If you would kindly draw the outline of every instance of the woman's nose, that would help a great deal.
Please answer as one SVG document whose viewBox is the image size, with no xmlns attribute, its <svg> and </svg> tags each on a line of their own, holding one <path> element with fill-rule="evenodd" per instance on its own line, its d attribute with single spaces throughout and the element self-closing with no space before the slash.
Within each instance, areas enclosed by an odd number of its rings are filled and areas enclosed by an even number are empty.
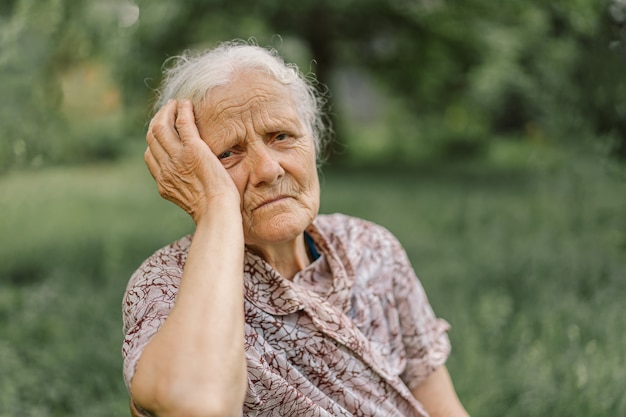
<svg viewBox="0 0 626 417">
<path fill-rule="evenodd" d="M 251 167 L 250 168 L 250 180 L 252 184 L 256 186 L 264 184 L 271 184 L 284 175 L 284 170 L 279 161 L 277 151 L 273 150 L 265 144 L 261 144 L 255 146 L 251 153 L 250 158 Z"/>
</svg>

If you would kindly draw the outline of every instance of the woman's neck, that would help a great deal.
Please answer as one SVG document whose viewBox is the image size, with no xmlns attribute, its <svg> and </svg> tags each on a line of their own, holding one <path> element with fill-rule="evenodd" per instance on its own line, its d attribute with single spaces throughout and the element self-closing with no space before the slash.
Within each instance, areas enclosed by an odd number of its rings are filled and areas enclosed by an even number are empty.
<svg viewBox="0 0 626 417">
<path fill-rule="evenodd" d="M 304 234 L 302 234 L 290 241 L 264 245 L 247 245 L 248 249 L 262 257 L 267 262 L 286 279 L 291 280 L 300 271 L 305 268 L 311 263 L 306 246 Z"/>
</svg>

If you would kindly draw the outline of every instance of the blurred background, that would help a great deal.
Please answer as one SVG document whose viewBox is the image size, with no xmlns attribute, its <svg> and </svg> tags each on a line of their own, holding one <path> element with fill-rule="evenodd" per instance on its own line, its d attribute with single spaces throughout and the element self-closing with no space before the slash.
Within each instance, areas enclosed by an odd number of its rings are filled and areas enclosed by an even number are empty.
<svg viewBox="0 0 626 417">
<path fill-rule="evenodd" d="M 0 11 L 0 417 L 128 415 L 128 397 L 121 376 L 121 300 L 129 275 L 155 250 L 194 229 L 183 212 L 160 198 L 143 162 L 145 129 L 164 61 L 186 50 L 215 46 L 219 41 L 253 37 L 261 46 L 271 46 L 306 73 L 314 72 L 331 93 L 328 108 L 337 138 L 322 174 L 322 212 L 344 212 L 380 223 L 395 233 L 404 245 L 438 315 L 451 322 L 452 355 L 448 365 L 463 403 L 474 416 L 626 416 L 626 338 L 624 330 L 626 277 L 626 0 L 300 0 L 292 3 L 275 0 L 1 0 Z"/>
</svg>

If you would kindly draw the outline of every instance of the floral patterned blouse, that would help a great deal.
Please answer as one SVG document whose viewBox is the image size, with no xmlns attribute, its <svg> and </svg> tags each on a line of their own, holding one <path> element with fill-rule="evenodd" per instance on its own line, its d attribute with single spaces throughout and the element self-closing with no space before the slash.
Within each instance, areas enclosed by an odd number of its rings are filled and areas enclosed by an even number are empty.
<svg viewBox="0 0 626 417">
<path fill-rule="evenodd" d="M 448 323 L 436 317 L 402 247 L 386 229 L 369 222 L 339 214 L 318 216 L 307 230 L 321 256 L 289 281 L 258 256 L 246 250 L 244 272 L 245 344 L 248 374 L 248 386 L 242 412 L 243 416 L 428 416 L 410 391 L 445 362 L 449 354 Z M 161 249 L 145 261 L 133 275 L 128 285 L 123 304 L 125 338 L 123 344 L 125 382 L 129 388 L 139 358 L 144 348 L 162 324 L 173 306 L 192 236 L 187 236 Z"/>
</svg>

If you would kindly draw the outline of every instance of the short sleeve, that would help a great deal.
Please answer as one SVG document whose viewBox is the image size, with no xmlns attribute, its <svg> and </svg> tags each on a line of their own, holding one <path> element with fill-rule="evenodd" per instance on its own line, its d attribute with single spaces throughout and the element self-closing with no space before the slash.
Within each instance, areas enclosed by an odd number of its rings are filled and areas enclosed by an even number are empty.
<svg viewBox="0 0 626 417">
<path fill-rule="evenodd" d="M 421 283 L 417 277 L 404 250 L 394 237 L 392 243 L 394 262 L 394 278 L 393 289 L 399 316 L 402 338 L 406 354 L 406 365 L 401 377 L 407 386 L 412 390 L 439 367 L 445 363 L 451 351 L 451 346 L 447 333 L 450 327 L 446 321 L 436 317 L 431 306 Z"/>
<path fill-rule="evenodd" d="M 128 284 L 123 301 L 123 328 L 125 336 L 122 347 L 124 380 L 128 389 L 130 389 L 130 384 L 140 357 L 145 347 L 156 333 L 166 319 L 174 305 L 187 252 L 181 252 L 172 245 L 157 252 L 145 261 L 132 276 Z"/>
</svg>

